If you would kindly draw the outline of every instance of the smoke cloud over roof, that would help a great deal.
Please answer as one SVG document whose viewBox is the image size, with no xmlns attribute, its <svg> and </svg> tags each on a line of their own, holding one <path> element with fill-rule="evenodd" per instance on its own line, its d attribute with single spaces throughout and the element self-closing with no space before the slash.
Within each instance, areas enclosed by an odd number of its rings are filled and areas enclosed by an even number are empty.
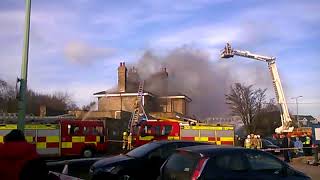
<svg viewBox="0 0 320 180">
<path fill-rule="evenodd" d="M 182 93 L 188 96 L 192 99 L 189 109 L 189 115 L 195 115 L 196 117 L 203 118 L 214 115 L 224 115 L 229 113 L 228 107 L 225 103 L 225 94 L 228 92 L 231 85 L 236 82 L 243 82 L 247 84 L 254 84 L 260 87 L 271 87 L 271 82 L 266 65 L 265 64 L 247 63 L 223 60 L 219 60 L 219 58 L 213 59 L 210 56 L 206 51 L 186 46 L 174 49 L 163 56 L 156 55 L 156 53 L 152 51 L 146 51 L 134 66 L 138 69 L 138 73 L 142 79 L 147 79 L 154 74 L 160 71 L 161 68 L 166 67 L 168 74 L 168 94 Z M 161 86 L 158 84 L 152 84 L 151 86 Z"/>
</svg>

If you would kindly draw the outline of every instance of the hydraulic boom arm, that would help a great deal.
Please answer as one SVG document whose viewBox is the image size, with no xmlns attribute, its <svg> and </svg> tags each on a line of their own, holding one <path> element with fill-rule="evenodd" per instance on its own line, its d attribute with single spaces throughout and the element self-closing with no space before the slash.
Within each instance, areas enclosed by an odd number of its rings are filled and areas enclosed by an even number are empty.
<svg viewBox="0 0 320 180">
<path fill-rule="evenodd" d="M 275 62 L 276 58 L 274 57 L 263 56 L 251 53 L 249 51 L 245 51 L 232 49 L 230 44 L 228 42 L 221 54 L 221 58 L 230 58 L 235 56 L 239 56 L 257 60 L 265 62 L 267 62 L 269 70 L 271 74 L 272 79 L 277 101 L 280 107 L 280 111 L 282 126 L 275 129 L 276 134 L 277 133 L 288 132 L 292 132 L 293 128 L 291 125 L 292 120 L 291 120 L 286 102 L 279 74 Z"/>
</svg>

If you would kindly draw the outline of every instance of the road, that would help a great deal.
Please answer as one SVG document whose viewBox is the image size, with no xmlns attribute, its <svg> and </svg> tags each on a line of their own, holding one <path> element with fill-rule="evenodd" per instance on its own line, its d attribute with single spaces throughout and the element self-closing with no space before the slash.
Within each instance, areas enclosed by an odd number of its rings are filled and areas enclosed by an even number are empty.
<svg viewBox="0 0 320 180">
<path fill-rule="evenodd" d="M 300 171 L 303 172 L 309 176 L 314 180 L 320 180 L 320 166 L 316 166 L 310 165 L 307 164 L 307 160 L 311 160 L 314 158 L 312 157 L 301 157 L 299 158 L 294 158 L 290 164 L 291 166 Z"/>
</svg>

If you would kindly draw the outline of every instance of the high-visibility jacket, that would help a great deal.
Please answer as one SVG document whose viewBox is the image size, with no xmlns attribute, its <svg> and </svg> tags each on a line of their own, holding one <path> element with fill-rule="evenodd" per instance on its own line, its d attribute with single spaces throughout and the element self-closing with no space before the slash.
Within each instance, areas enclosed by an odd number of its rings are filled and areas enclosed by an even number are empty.
<svg viewBox="0 0 320 180">
<path fill-rule="evenodd" d="M 247 138 L 246 140 L 245 138 L 244 147 L 246 148 L 250 148 L 251 146 L 251 140 Z"/>
<path fill-rule="evenodd" d="M 262 143 L 261 139 L 257 139 L 258 145 L 257 144 L 257 149 L 261 149 L 262 147 Z"/>
<path fill-rule="evenodd" d="M 309 145 L 311 144 L 311 138 L 307 136 L 305 141 L 304 144 Z"/>
</svg>

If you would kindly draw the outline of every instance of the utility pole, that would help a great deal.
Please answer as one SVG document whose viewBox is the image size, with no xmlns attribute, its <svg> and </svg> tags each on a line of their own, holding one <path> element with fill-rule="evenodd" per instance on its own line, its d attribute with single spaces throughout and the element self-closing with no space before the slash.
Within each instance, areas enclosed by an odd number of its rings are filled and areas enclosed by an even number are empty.
<svg viewBox="0 0 320 180">
<path fill-rule="evenodd" d="M 21 78 L 19 79 L 20 83 L 19 95 L 18 110 L 18 123 L 17 125 L 18 129 L 24 131 L 25 120 L 26 108 L 26 100 L 27 80 L 28 62 L 29 42 L 30 22 L 31 4 L 31 0 L 25 0 L 26 4 L 25 24 L 24 39 L 24 43 L 22 60 L 21 71 Z"/>
<path fill-rule="evenodd" d="M 296 103 L 296 119 L 298 123 L 298 127 L 300 127 L 299 120 L 299 116 L 298 103 L 298 98 L 304 97 L 302 96 L 296 96 L 298 97 L 293 97 L 290 99 L 295 99 Z"/>
</svg>

